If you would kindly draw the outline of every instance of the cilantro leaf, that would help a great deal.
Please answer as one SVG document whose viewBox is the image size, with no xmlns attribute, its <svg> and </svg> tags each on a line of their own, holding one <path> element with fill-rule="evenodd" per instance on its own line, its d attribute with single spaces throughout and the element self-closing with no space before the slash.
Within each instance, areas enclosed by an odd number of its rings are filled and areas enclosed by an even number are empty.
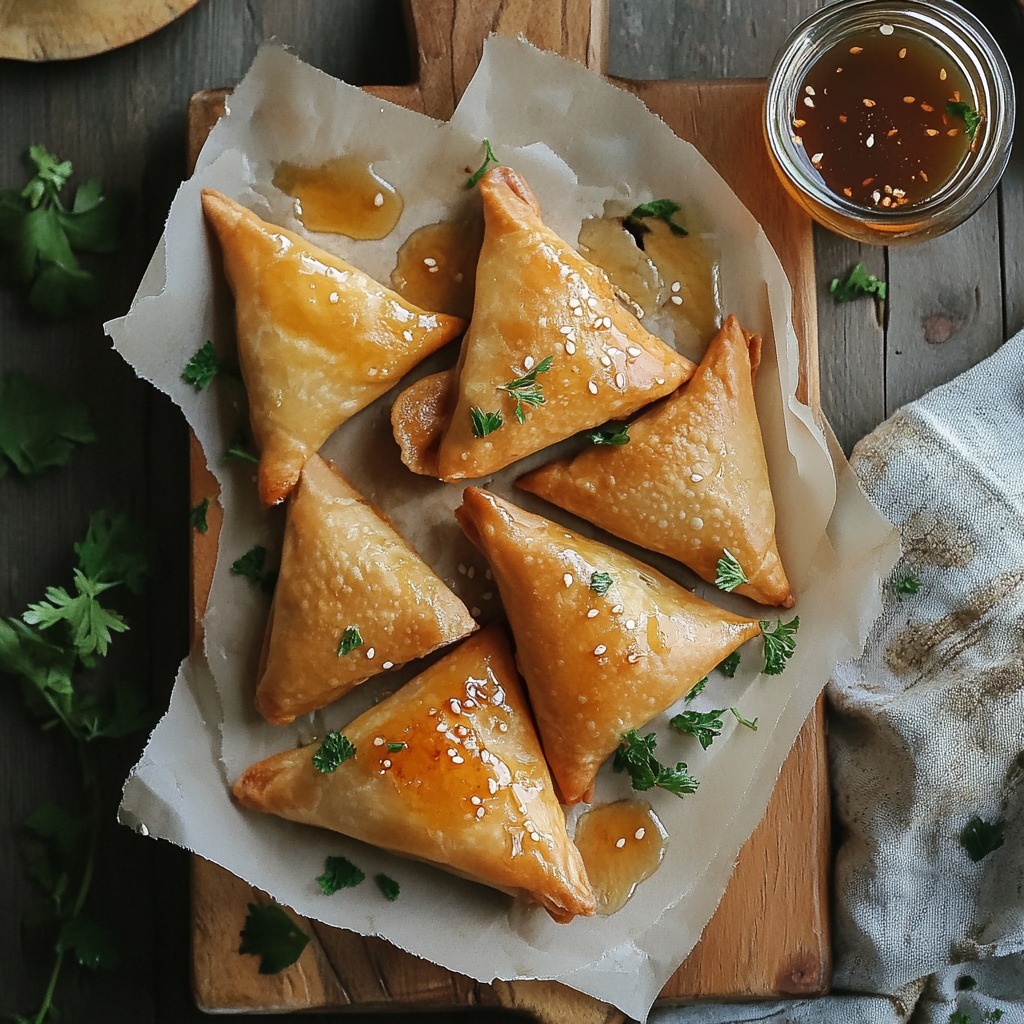
<svg viewBox="0 0 1024 1024">
<path fill-rule="evenodd" d="M 694 685 L 687 693 L 684 698 L 684 702 L 691 702 L 692 701 L 703 692 L 708 682 L 708 675 L 699 680 Z"/>
<path fill-rule="evenodd" d="M 965 133 L 969 141 L 973 143 L 983 118 L 981 114 L 966 103 L 950 101 L 946 105 L 946 110 L 949 115 L 961 119 L 965 124 Z"/>
<path fill-rule="evenodd" d="M 635 222 L 650 218 L 662 221 L 667 224 L 673 235 L 680 236 L 688 236 L 688 231 L 674 221 L 674 215 L 681 210 L 681 205 L 670 199 L 657 199 L 636 206 L 631 212 L 626 220 Z"/>
<path fill-rule="evenodd" d="M 43 601 L 30 605 L 22 615 L 22 620 L 29 625 L 36 625 L 45 631 L 62 622 L 67 626 L 71 642 L 81 658 L 95 653 L 105 656 L 114 632 L 125 632 L 129 626 L 119 614 L 104 607 L 98 599 L 99 595 L 117 584 L 97 582 L 76 568 L 73 574 L 75 592 L 73 596 L 63 587 L 48 587 Z"/>
<path fill-rule="evenodd" d="M 726 708 L 704 712 L 694 711 L 685 711 L 670 718 L 669 725 L 681 733 L 692 735 L 697 739 L 703 749 L 707 749 L 720 734 L 724 726 L 721 716 L 725 713 Z"/>
<path fill-rule="evenodd" d="M 239 953 L 260 957 L 259 973 L 266 975 L 278 973 L 293 964 L 299 959 L 309 940 L 309 936 L 299 928 L 288 914 L 277 904 L 249 903 L 244 927 L 240 933 Z"/>
<path fill-rule="evenodd" d="M 364 881 L 365 873 L 343 856 L 327 856 L 325 864 L 325 871 L 315 879 L 324 895 L 332 895 L 344 888 L 355 887 Z"/>
<path fill-rule="evenodd" d="M 685 763 L 679 761 L 674 768 L 663 764 L 656 758 L 654 752 L 657 742 L 654 732 L 642 738 L 637 730 L 631 730 L 622 737 L 613 762 L 613 767 L 616 771 L 628 773 L 634 790 L 644 791 L 657 787 L 679 796 L 695 792 L 698 785 L 698 781 L 689 775 Z"/>
<path fill-rule="evenodd" d="M 729 678 L 733 679 L 741 661 L 741 655 L 739 651 L 735 651 L 720 662 L 716 668 Z"/>
<path fill-rule="evenodd" d="M 399 898 L 400 892 L 400 887 L 399 883 L 385 874 L 379 872 L 374 879 L 385 898 L 390 902 L 394 902 Z"/>
<path fill-rule="evenodd" d="M 588 431 L 586 435 L 589 441 L 596 445 L 623 446 L 629 443 L 629 424 L 625 424 L 620 427 L 606 427 Z"/>
<path fill-rule="evenodd" d="M 525 414 L 523 410 L 523 404 L 535 408 L 545 404 L 545 399 L 542 392 L 542 384 L 537 380 L 538 374 L 545 373 L 551 369 L 553 356 L 549 355 L 543 359 L 524 375 L 509 381 L 497 388 L 506 392 L 516 400 L 515 416 L 520 424 L 525 423 Z"/>
<path fill-rule="evenodd" d="M 875 295 L 879 301 L 885 301 L 887 294 L 887 284 L 874 276 L 868 273 L 862 263 L 857 263 L 851 270 L 845 282 L 841 282 L 839 278 L 833 279 L 830 283 L 829 290 L 834 299 L 838 303 L 850 301 L 862 296 Z"/>
<path fill-rule="evenodd" d="M 763 672 L 767 675 L 778 675 L 784 671 L 786 664 L 795 652 L 796 646 L 795 634 L 799 628 L 799 616 L 795 616 L 788 624 L 778 620 L 773 630 L 769 621 L 761 620 L 760 624 L 764 641 L 764 661 Z"/>
<path fill-rule="evenodd" d="M 716 566 L 717 572 L 715 584 L 721 590 L 731 592 L 740 586 L 750 582 L 739 562 L 728 549 L 723 549 L 723 555 L 718 561 Z"/>
<path fill-rule="evenodd" d="M 38 476 L 48 469 L 63 466 L 68 460 L 77 445 L 94 442 L 96 437 L 85 405 L 69 401 L 21 372 L 11 371 L 0 382 L 0 457 L 0 477 L 6 474 L 8 462 L 25 478 Z"/>
<path fill-rule="evenodd" d="M 255 545 L 239 558 L 232 563 L 230 570 L 232 574 L 244 577 L 259 585 L 261 589 L 268 593 L 273 590 L 277 579 L 277 572 L 273 570 L 265 570 L 266 550 L 262 545 Z"/>
<path fill-rule="evenodd" d="M 482 143 L 485 149 L 485 157 L 483 162 L 477 170 L 469 176 L 463 186 L 464 190 L 469 190 L 476 186 L 491 164 L 500 164 L 494 153 L 489 140 L 485 138 Z"/>
<path fill-rule="evenodd" d="M 389 752 L 394 753 L 400 752 L 408 747 L 407 742 L 388 742 L 386 745 Z"/>
<path fill-rule="evenodd" d="M 610 574 L 603 572 L 593 572 L 589 582 L 589 587 L 599 596 L 605 596 L 614 583 L 614 579 Z"/>
<path fill-rule="evenodd" d="M 198 534 L 205 535 L 208 531 L 207 515 L 210 505 L 210 498 L 204 498 L 189 510 L 189 523 Z"/>
<path fill-rule="evenodd" d="M 90 742 L 100 738 L 115 739 L 150 728 L 154 721 L 153 712 L 143 691 L 138 687 L 119 680 L 114 683 L 107 695 L 90 692 L 75 695 L 72 706 L 71 718 L 82 733 L 83 740 Z"/>
<path fill-rule="evenodd" d="M 959 841 L 972 861 L 977 862 L 1003 845 L 1005 841 L 1002 822 L 998 820 L 990 823 L 975 815 L 968 822 L 961 831 L 959 835 Z"/>
<path fill-rule="evenodd" d="M 347 655 L 362 645 L 363 641 L 357 626 L 352 626 L 346 627 L 340 639 L 337 651 L 339 657 Z"/>
<path fill-rule="evenodd" d="M 489 412 L 472 406 L 470 411 L 472 435 L 477 438 L 482 438 L 495 431 L 503 425 L 503 417 L 501 411 Z"/>
<path fill-rule="evenodd" d="M 890 585 L 893 592 L 899 597 L 914 595 L 918 593 L 921 585 L 919 579 L 912 574 L 907 573 L 891 580 Z"/>
<path fill-rule="evenodd" d="M 197 392 L 206 388 L 216 376 L 220 368 L 216 352 L 212 341 L 207 340 L 189 359 L 181 375 L 184 382 L 192 385 Z"/>
<path fill-rule="evenodd" d="M 336 731 L 330 731 L 324 738 L 317 750 L 312 756 L 312 762 L 315 769 L 322 773 L 333 773 L 342 763 L 355 755 L 357 749 L 344 735 Z"/>
<path fill-rule="evenodd" d="M 57 944 L 58 951 L 72 952 L 80 965 L 93 969 L 111 969 L 117 966 L 120 958 L 116 940 L 110 931 L 84 915 L 79 914 L 67 920 L 60 932 Z"/>
<path fill-rule="evenodd" d="M 739 724 L 753 731 L 757 731 L 758 725 L 758 719 L 749 720 L 742 716 L 738 709 L 734 707 L 728 709 L 733 715 Z"/>
<path fill-rule="evenodd" d="M 142 527 L 127 514 L 99 511 L 91 516 L 85 538 L 74 545 L 80 570 L 92 579 L 110 584 L 123 584 L 134 594 L 141 593 L 143 581 L 150 571 L 149 547 Z"/>
<path fill-rule="evenodd" d="M 224 455 L 225 461 L 244 461 L 258 464 L 260 460 L 258 456 L 253 454 L 249 449 L 249 442 L 244 433 L 239 432 L 234 439 Z"/>
</svg>

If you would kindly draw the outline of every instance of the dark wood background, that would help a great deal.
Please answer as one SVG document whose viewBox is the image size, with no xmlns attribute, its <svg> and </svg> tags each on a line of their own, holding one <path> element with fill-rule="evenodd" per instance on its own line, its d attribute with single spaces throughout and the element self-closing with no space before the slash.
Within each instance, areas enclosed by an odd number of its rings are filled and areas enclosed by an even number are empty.
<svg viewBox="0 0 1024 1024">
<path fill-rule="evenodd" d="M 110 349 L 100 323 L 125 311 L 159 235 L 168 206 L 185 168 L 185 107 L 191 92 L 239 81 L 261 40 L 274 36 L 289 43 L 303 59 L 357 84 L 402 83 L 413 78 L 400 0 L 202 0 L 196 8 L 156 35 L 116 52 L 73 62 L 32 65 L 0 60 L 0 187 L 21 186 L 26 176 L 21 154 L 37 141 L 74 162 L 77 178 L 100 176 L 107 187 L 127 192 L 133 209 L 123 249 L 95 263 L 108 288 L 100 307 L 58 326 L 39 321 L 12 290 L 0 290 L 0 374 L 21 368 L 88 403 L 101 441 L 78 452 L 67 467 L 28 484 L 12 475 L 0 480 L 0 615 L 17 615 L 50 584 L 69 582 L 73 545 L 96 508 L 127 509 L 149 524 L 157 545 L 157 570 L 144 598 L 123 605 L 133 630 L 115 641 L 106 671 L 150 690 L 156 706 L 165 706 L 174 674 L 188 643 L 187 437 L 183 421 L 167 400 L 139 381 Z M 1024 324 L 1024 148 L 1019 144 L 1002 187 L 972 220 L 946 237 L 913 247 L 886 250 L 857 245 L 819 231 L 816 235 L 822 404 L 846 450 L 896 408 L 981 359 Z M 189 987 L 187 857 L 169 845 L 144 840 L 113 824 L 105 831 L 92 908 L 122 937 L 124 960 L 116 973 L 97 975 L 66 967 L 58 1001 L 63 1021 L 190 1022 L 206 1019 L 192 1006 Z M 788 31 L 821 4 L 810 0 L 611 0 L 609 73 L 636 78 L 763 77 Z M 37 897 L 23 878 L 17 852 L 21 822 L 43 800 L 75 792 L 78 774 L 72 753 L 58 736 L 44 735 L 23 711 L 16 686 L 0 678 L 0 1014 L 28 1010 L 37 1004 L 49 965 L 49 951 L 21 930 L 19 921 Z M 827 294 L 828 281 L 859 261 L 889 282 L 890 298 L 880 314 L 869 300 L 836 307 Z M 1015 0 L 973 3 L 1016 62 L 1018 96 L 1024 93 L 1024 23 Z M 122 781 L 141 749 L 141 737 L 105 745 L 104 774 L 109 815 L 112 823 Z M 382 1024 L 395 1018 L 347 1016 Z"/>
</svg>

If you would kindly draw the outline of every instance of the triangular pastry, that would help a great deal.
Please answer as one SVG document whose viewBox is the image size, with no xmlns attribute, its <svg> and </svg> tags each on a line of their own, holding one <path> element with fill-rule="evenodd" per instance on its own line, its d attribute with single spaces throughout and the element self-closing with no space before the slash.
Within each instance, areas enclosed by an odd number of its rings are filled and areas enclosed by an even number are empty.
<svg viewBox="0 0 1024 1024">
<path fill-rule="evenodd" d="M 311 759 L 319 744 L 281 753 L 250 767 L 233 786 L 235 797 L 246 807 L 333 830 L 386 849 L 426 861 L 503 891 L 524 895 L 543 906 L 558 922 L 595 912 L 595 900 L 579 853 L 570 840 L 504 633 L 495 625 L 480 632 L 343 729 L 356 753 L 328 774 L 316 769 Z"/>
<path fill-rule="evenodd" d="M 478 264 L 473 314 L 455 373 L 457 388 L 438 448 L 438 474 L 445 480 L 482 477 L 586 428 L 629 414 L 671 391 L 691 375 L 695 366 L 649 332 L 619 303 L 605 273 L 588 262 L 541 222 L 539 203 L 522 177 L 505 166 L 490 169 L 479 182 L 484 214 L 484 239 Z M 416 432 L 403 431 L 400 420 L 394 424 L 405 462 L 413 468 L 426 463 L 412 448 Z"/>
<path fill-rule="evenodd" d="M 486 491 L 469 487 L 455 516 L 470 539 L 481 548 L 489 560 L 516 643 L 516 659 L 527 685 L 544 751 L 564 801 L 571 804 L 591 796 L 597 771 L 630 729 L 639 728 L 674 703 L 741 644 L 760 633 L 759 622 L 721 611 L 637 560 L 522 509 Z"/>
<path fill-rule="evenodd" d="M 463 604 L 367 502 L 328 462 L 314 454 L 307 462 L 288 504 L 281 564 L 265 641 L 263 665 L 255 696 L 256 709 L 272 724 L 287 724 L 296 717 L 334 701 L 371 676 L 427 654 L 470 634 L 477 625 Z"/>
<path fill-rule="evenodd" d="M 259 497 L 267 506 L 280 502 L 294 486 L 306 458 L 341 424 L 389 389 L 420 361 L 461 333 L 466 324 L 456 317 L 424 311 L 340 259 L 290 231 L 264 221 L 238 203 L 212 190 L 202 191 L 203 212 L 220 240 L 227 280 L 235 297 L 239 360 L 248 395 L 253 436 L 260 451 Z"/>
<path fill-rule="evenodd" d="M 680 561 L 710 583 L 716 581 L 718 561 L 728 552 L 738 563 L 749 581 L 734 591 L 764 604 L 791 607 L 795 602 L 775 541 L 776 516 L 752 387 L 760 355 L 761 338 L 742 329 L 734 316 L 730 316 L 710 345 L 694 377 L 681 391 L 630 423 L 628 445 L 591 447 L 573 459 L 551 463 L 519 479 L 518 485 L 627 540 Z"/>
</svg>

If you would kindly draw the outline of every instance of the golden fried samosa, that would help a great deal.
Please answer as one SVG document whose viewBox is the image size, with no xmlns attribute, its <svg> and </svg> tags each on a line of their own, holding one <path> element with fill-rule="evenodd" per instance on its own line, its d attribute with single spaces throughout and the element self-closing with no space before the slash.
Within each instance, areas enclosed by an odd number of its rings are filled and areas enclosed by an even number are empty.
<svg viewBox="0 0 1024 1024">
<path fill-rule="evenodd" d="M 339 425 L 387 391 L 421 360 L 460 334 L 466 324 L 457 318 L 420 309 L 345 262 L 286 229 L 265 222 L 238 203 L 212 190 L 202 191 L 203 212 L 220 241 L 227 279 L 235 298 L 239 360 L 248 395 L 253 436 L 260 451 L 259 490 L 262 503 L 272 506 L 285 498 L 297 480 L 304 462 Z"/>
<path fill-rule="evenodd" d="M 477 626 L 464 605 L 333 466 L 317 455 L 309 457 L 288 505 L 281 563 L 264 649 L 264 662 L 255 697 L 256 708 L 272 724 L 283 724 L 336 700 L 369 677 L 419 657 L 470 634 Z"/>
<path fill-rule="evenodd" d="M 438 445 L 437 474 L 444 480 L 482 477 L 586 428 L 629 414 L 671 391 L 692 374 L 695 366 L 649 332 L 619 303 L 605 273 L 588 262 L 541 222 L 539 203 L 524 180 L 512 170 L 500 165 L 487 172 L 479 183 L 484 213 L 484 240 L 478 264 L 473 314 L 454 374 L 454 393 Z M 397 406 L 392 422 L 407 465 L 420 472 L 434 462 L 416 447 L 420 438 L 437 444 L 433 431 L 402 425 L 411 410 L 405 402 Z"/>
<path fill-rule="evenodd" d="M 740 645 L 760 632 L 759 622 L 721 611 L 637 560 L 522 509 L 486 491 L 468 487 L 456 517 L 469 538 L 481 548 L 489 560 L 516 643 L 516 658 L 528 688 L 544 751 L 564 801 L 571 804 L 591 797 L 597 771 L 630 729 L 639 728 L 674 703 Z"/>
<path fill-rule="evenodd" d="M 681 561 L 708 582 L 716 582 L 719 560 L 732 556 L 748 580 L 734 591 L 767 605 L 791 606 L 796 603 L 775 542 L 776 517 L 753 392 L 753 380 L 759 363 L 761 338 L 742 329 L 734 316 L 729 317 L 710 345 L 694 377 L 683 389 L 630 423 L 628 445 L 592 447 L 573 459 L 550 463 L 518 480 L 518 485 L 627 540 Z"/>
<path fill-rule="evenodd" d="M 580 856 L 569 837 L 506 639 L 501 627 L 493 626 L 481 631 L 342 730 L 356 752 L 327 774 L 317 769 L 312 760 L 318 744 L 282 753 L 251 766 L 233 786 L 235 797 L 246 807 L 333 830 L 392 851 L 424 860 L 495 888 L 532 899 L 559 921 L 595 913 L 595 900 Z"/>
</svg>

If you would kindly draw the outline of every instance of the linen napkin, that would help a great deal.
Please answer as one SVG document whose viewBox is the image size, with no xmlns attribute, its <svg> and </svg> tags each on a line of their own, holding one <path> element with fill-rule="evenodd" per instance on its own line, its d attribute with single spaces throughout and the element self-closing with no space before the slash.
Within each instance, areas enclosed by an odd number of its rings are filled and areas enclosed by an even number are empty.
<svg viewBox="0 0 1024 1024">
<path fill-rule="evenodd" d="M 838 842 L 834 876 L 835 994 L 827 998 L 740 1006 L 708 1005 L 657 1010 L 648 1019 L 659 1024 L 722 1024 L 751 1021 L 833 1024 L 947 1024 L 956 1012 L 979 1024 L 1002 1017 L 1004 1024 L 1024 1022 L 1024 380 L 1023 331 L 975 368 L 903 408 L 857 445 L 850 461 L 866 494 L 902 533 L 903 556 L 886 588 L 885 605 L 860 658 L 837 667 L 829 684 L 829 744 Z M 961 841 L 961 832 L 977 817 L 996 847 L 975 862 Z"/>
</svg>

